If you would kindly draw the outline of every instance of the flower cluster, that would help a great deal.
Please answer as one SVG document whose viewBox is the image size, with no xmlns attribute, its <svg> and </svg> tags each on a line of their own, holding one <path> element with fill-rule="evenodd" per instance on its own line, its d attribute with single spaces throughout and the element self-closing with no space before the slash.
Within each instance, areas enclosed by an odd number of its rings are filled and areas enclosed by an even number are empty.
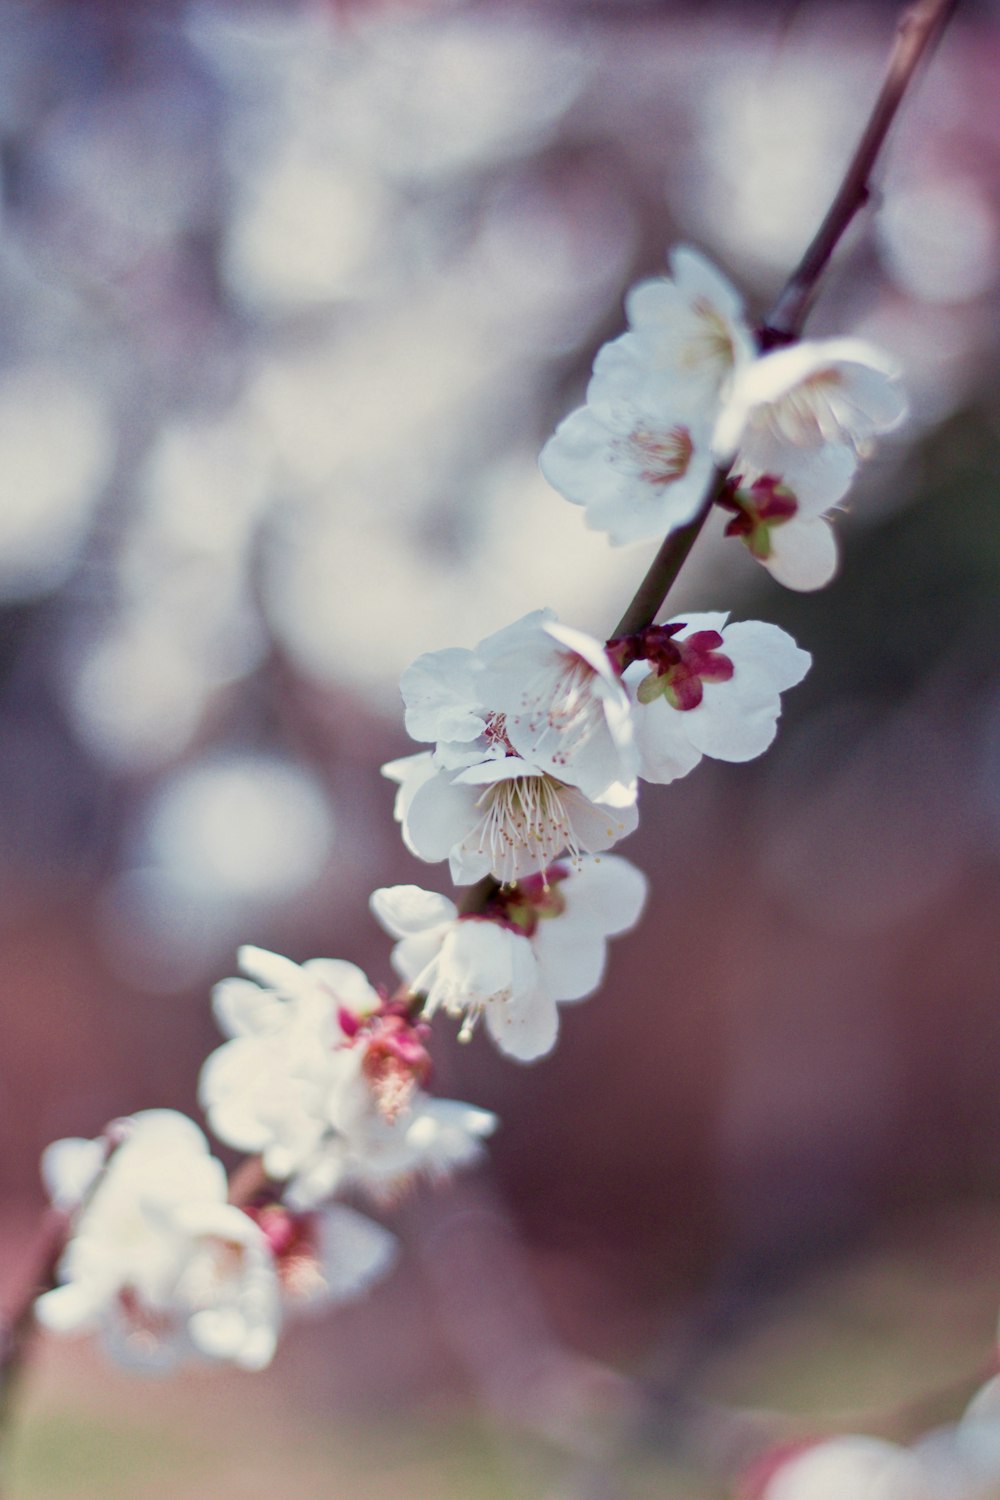
<svg viewBox="0 0 1000 1500">
<path fill-rule="evenodd" d="M 855 1500 L 991 1500 L 1000 1490 L 1000 1378 L 993 1377 L 975 1393 L 957 1422 L 933 1430 L 909 1445 L 853 1434 L 797 1444 L 767 1453 L 747 1473 L 742 1492 L 748 1500 L 834 1500 L 843 1495 Z"/>
<path fill-rule="evenodd" d="M 703 507 L 713 472 L 727 477 L 717 499 L 733 515 L 727 527 L 780 582 L 793 589 L 812 590 L 828 582 L 836 568 L 836 546 L 825 514 L 845 497 L 870 439 L 899 425 L 906 405 L 891 363 L 867 343 L 854 339 L 813 341 L 761 354 L 736 290 L 699 254 L 681 247 L 671 256 L 671 277 L 642 282 L 627 297 L 628 331 L 598 352 L 584 406 L 567 417 L 544 447 L 540 462 L 547 479 L 570 501 L 585 507 L 588 524 L 619 544 L 661 536 L 691 522 Z"/>
<path fill-rule="evenodd" d="M 239 963 L 250 978 L 225 980 L 215 991 L 216 1018 L 231 1039 L 209 1056 L 202 1071 L 200 1096 L 213 1131 L 230 1146 L 260 1154 L 266 1174 L 286 1184 L 285 1200 L 296 1208 L 312 1208 L 348 1185 L 382 1198 L 391 1198 L 418 1174 L 437 1176 L 474 1161 L 497 1122 L 492 1114 L 455 1101 L 431 1098 L 422 1087 L 430 1072 L 423 1027 L 411 1020 L 400 1006 L 384 1002 L 355 965 L 337 960 L 314 960 L 302 966 L 257 948 L 242 948 Z"/>
<path fill-rule="evenodd" d="M 663 783 L 685 775 L 705 756 L 740 762 L 761 754 L 774 738 L 782 691 L 803 679 L 811 659 L 777 626 L 758 622 L 727 624 L 726 614 L 694 615 L 602 644 L 541 610 L 486 638 L 473 651 L 445 650 L 419 657 L 401 679 L 408 729 L 416 738 L 435 740 L 435 748 L 388 764 L 383 771 L 399 784 L 395 810 L 408 848 L 427 862 L 448 858 L 453 879 L 464 884 L 489 875 L 504 886 L 547 871 L 564 853 L 573 861 L 608 849 L 637 826 L 637 778 Z"/>
<path fill-rule="evenodd" d="M 431 1094 L 431 1024 L 442 1011 L 468 1040 L 479 1022 L 502 1053 L 525 1062 L 549 1053 L 558 1038 L 560 1007 L 592 995 L 604 974 L 607 940 L 635 926 L 647 896 L 645 876 L 609 850 L 637 826 L 639 781 L 667 783 L 692 771 L 703 756 L 739 763 L 760 755 L 775 737 L 782 693 L 803 679 L 811 659 L 777 626 L 712 612 L 641 623 L 601 641 L 539 609 L 477 643 L 421 655 L 401 677 L 407 732 L 426 748 L 382 768 L 398 785 L 396 813 L 407 848 L 426 862 L 448 861 L 453 881 L 472 888 L 459 902 L 410 884 L 376 890 L 370 901 L 375 918 L 392 937 L 398 988 L 377 989 L 353 963 L 323 958 L 301 964 L 251 946 L 239 950 L 241 974 L 215 987 L 214 1014 L 226 1039 L 203 1065 L 199 1099 L 216 1137 L 251 1156 L 250 1184 L 227 1177 L 196 1124 L 169 1111 L 150 1111 L 114 1124 L 99 1141 L 60 1141 L 45 1155 L 44 1176 L 69 1228 L 54 1287 L 38 1299 L 38 1317 L 52 1330 L 101 1329 L 109 1349 L 131 1362 L 157 1367 L 191 1355 L 258 1369 L 270 1360 L 287 1311 L 355 1296 L 389 1268 L 396 1242 L 380 1224 L 334 1200 L 347 1191 L 389 1208 L 409 1183 L 475 1164 L 497 1122 L 491 1112 Z M 843 496 L 869 440 L 901 419 L 903 402 L 888 363 L 865 345 L 844 339 L 761 354 L 735 290 L 694 251 L 676 251 L 670 277 L 641 284 L 628 297 L 629 330 L 599 352 L 585 406 L 564 421 L 541 455 L 546 475 L 617 543 L 665 534 L 695 522 L 717 501 L 754 556 L 792 587 L 815 587 L 831 574 L 835 555 L 825 512 Z"/>
<path fill-rule="evenodd" d="M 386 1270 L 395 1256 L 395 1238 L 379 1225 L 341 1204 L 312 1214 L 296 1214 L 270 1201 L 242 1208 L 229 1202 L 226 1169 L 209 1152 L 206 1138 L 192 1121 L 171 1110 L 150 1110 L 116 1123 L 100 1141 L 62 1140 L 47 1148 L 42 1171 L 54 1203 L 70 1216 L 71 1234 L 58 1269 L 58 1286 L 39 1297 L 35 1310 L 44 1327 L 61 1332 L 101 1331 L 108 1351 L 125 1365 L 163 1370 L 187 1358 L 229 1361 L 252 1371 L 270 1363 L 285 1313 L 291 1308 L 347 1300 Z"/>
</svg>

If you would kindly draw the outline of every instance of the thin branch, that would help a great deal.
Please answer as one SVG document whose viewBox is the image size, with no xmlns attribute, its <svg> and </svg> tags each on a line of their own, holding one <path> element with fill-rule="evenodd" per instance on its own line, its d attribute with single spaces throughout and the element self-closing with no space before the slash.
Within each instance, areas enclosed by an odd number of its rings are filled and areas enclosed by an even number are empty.
<svg viewBox="0 0 1000 1500">
<path fill-rule="evenodd" d="M 724 485 L 726 472 L 717 468 L 713 475 L 698 512 L 691 522 L 667 535 L 621 619 L 611 634 L 611 639 L 632 635 L 652 624 L 704 525 Z"/>
<path fill-rule="evenodd" d="M 890 127 L 924 54 L 939 39 L 959 0 L 916 0 L 900 18 L 881 91 L 840 187 L 816 235 L 776 301 L 760 332 L 763 348 L 791 342 L 799 336 L 818 282 L 844 232 L 870 197 L 870 177 Z"/>
</svg>

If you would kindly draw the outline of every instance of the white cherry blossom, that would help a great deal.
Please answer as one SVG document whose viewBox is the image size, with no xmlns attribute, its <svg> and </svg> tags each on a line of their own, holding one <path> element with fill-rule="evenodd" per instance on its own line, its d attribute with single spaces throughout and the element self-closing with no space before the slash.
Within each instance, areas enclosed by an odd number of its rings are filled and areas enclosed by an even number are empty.
<svg viewBox="0 0 1000 1500">
<path fill-rule="evenodd" d="M 227 1144 L 248 1152 L 261 1152 L 268 1176 L 283 1181 L 322 1140 L 327 1129 L 325 1105 L 337 1071 L 347 1066 L 344 1051 L 349 1039 L 341 1027 L 341 1013 L 368 1014 L 377 1010 L 381 999 L 357 966 L 340 960 L 314 959 L 301 966 L 284 957 L 247 945 L 237 953 L 240 966 L 248 977 L 223 980 L 213 991 L 213 1009 L 220 1028 L 230 1040 L 210 1054 L 201 1071 L 200 1098 L 213 1132 Z"/>
<path fill-rule="evenodd" d="M 753 621 L 728 623 L 726 613 L 687 614 L 685 620 L 652 627 L 638 636 L 644 656 L 627 667 L 624 678 L 633 699 L 641 777 L 664 784 L 688 773 L 704 755 L 736 763 L 758 757 L 773 741 L 781 708 L 780 693 L 803 680 L 812 658 L 776 625 Z"/>
<path fill-rule="evenodd" d="M 414 738 L 434 742 L 435 766 L 455 771 L 515 754 L 599 800 L 612 788 L 617 799 L 622 787 L 634 791 L 636 762 L 627 694 L 602 642 L 559 622 L 552 610 L 541 608 L 480 641 L 474 651 L 444 650 L 421 655 L 404 673 L 401 682 L 407 729 Z"/>
<path fill-rule="evenodd" d="M 569 413 L 543 447 L 539 461 L 544 478 L 567 500 L 584 508 L 587 527 L 606 533 L 613 545 L 623 545 L 661 536 L 690 522 L 702 503 L 714 466 L 710 450 L 708 422 L 679 416 L 656 391 L 644 391 L 640 385 L 631 397 L 588 404 Z"/>
<path fill-rule="evenodd" d="M 289 1312 L 317 1311 L 358 1297 L 393 1266 L 399 1248 L 395 1236 L 368 1217 L 345 1205 L 335 1204 L 316 1210 L 296 1212 L 280 1202 L 267 1201 L 245 1210 L 265 1235 L 275 1264 L 283 1304 Z"/>
<path fill-rule="evenodd" d="M 454 770 L 436 767 L 430 751 L 383 765 L 382 773 L 399 783 L 395 810 L 406 845 L 419 858 L 433 862 L 448 858 L 453 881 L 460 884 L 473 883 L 489 873 L 504 884 L 547 869 L 565 852 L 572 859 L 606 850 L 636 828 L 638 820 L 634 789 L 612 786 L 599 802 L 515 754 Z"/>
<path fill-rule="evenodd" d="M 439 1008 L 463 1020 L 462 1035 L 468 1035 L 481 1015 L 494 1042 L 507 1054 L 525 1062 L 544 1055 L 554 1046 L 558 1028 L 557 1003 L 583 999 L 597 989 L 604 971 L 607 938 L 634 927 L 645 899 L 647 883 L 641 872 L 618 856 L 551 867 L 545 880 L 535 875 L 493 894 L 480 914 L 463 917 L 451 900 L 411 885 L 374 891 L 370 902 L 377 918 L 399 940 L 393 951 L 393 965 L 414 993 L 426 993 L 425 1016 L 429 1017 Z"/>
<path fill-rule="evenodd" d="M 864 451 L 872 438 L 897 426 L 906 414 L 906 401 L 893 363 L 880 351 L 860 339 L 845 338 L 798 343 L 769 353 L 743 367 L 736 376 L 716 422 L 712 445 L 717 462 L 728 465 L 741 450 L 752 456 L 756 442 L 770 442 L 815 452 L 831 444 L 845 446 L 855 452 Z"/>
<path fill-rule="evenodd" d="M 649 280 L 633 288 L 625 303 L 631 330 L 602 348 L 596 359 L 585 406 L 567 416 L 544 447 L 539 461 L 546 478 L 566 499 L 585 508 L 589 527 L 605 531 L 616 545 L 662 535 L 692 520 L 703 501 L 714 467 L 710 441 L 721 398 L 736 372 L 757 353 L 738 293 L 698 252 L 682 247 L 671 253 L 671 277 Z"/>
<path fill-rule="evenodd" d="M 483 1156 L 482 1141 L 496 1130 L 496 1115 L 459 1101 L 436 1098 L 417 1088 L 403 1107 L 387 1113 L 366 1074 L 364 1052 L 361 1048 L 345 1054 L 349 1067 L 340 1075 L 328 1101 L 329 1127 L 321 1142 L 299 1165 L 286 1190 L 285 1197 L 293 1207 L 310 1208 L 340 1190 L 357 1187 L 379 1200 L 392 1200 L 419 1176 L 435 1180 L 449 1177 L 455 1170 L 476 1164 Z"/>
<path fill-rule="evenodd" d="M 691 247 L 677 246 L 670 253 L 670 276 L 650 278 L 634 286 L 626 296 L 626 312 L 632 335 L 643 350 L 643 364 L 653 378 L 664 377 L 672 383 L 682 383 L 692 407 L 706 407 L 726 391 L 735 373 L 756 357 L 758 347 L 747 321 L 741 295 L 707 258 Z"/>
<path fill-rule="evenodd" d="M 634 789 L 637 763 L 628 696 L 602 642 L 561 623 L 547 609 L 530 615 L 480 642 L 476 653 L 482 664 L 480 688 L 494 715 L 501 715 L 504 737 L 515 752 L 543 771 L 573 785 L 590 798 L 600 799 L 612 788 Z"/>
<path fill-rule="evenodd" d="M 117 1140 L 100 1177 L 93 1180 L 72 1216 L 68 1242 L 57 1271 L 58 1286 L 38 1298 L 35 1312 L 45 1327 L 63 1333 L 100 1331 L 110 1353 L 121 1362 L 145 1368 L 163 1368 L 189 1357 L 229 1361 L 248 1369 L 261 1369 L 273 1356 L 281 1320 L 281 1300 L 274 1263 L 264 1235 L 247 1215 L 227 1202 L 228 1183 L 223 1165 L 209 1154 L 206 1139 L 192 1121 L 171 1111 L 154 1109 L 117 1123 Z M 57 1143 L 47 1154 L 45 1168 L 57 1204 L 70 1201 L 75 1185 L 62 1174 L 79 1143 Z"/>
<path fill-rule="evenodd" d="M 253 948 L 240 950 L 240 964 L 261 983 L 230 979 L 216 988 L 215 1013 L 231 1039 L 209 1056 L 201 1073 L 200 1096 L 214 1132 L 229 1145 L 261 1153 L 265 1172 L 274 1180 L 290 1182 L 285 1199 L 293 1208 L 313 1208 L 348 1182 L 384 1196 L 418 1174 L 436 1176 L 474 1161 L 481 1153 L 481 1139 L 495 1128 L 494 1116 L 456 1101 L 433 1099 L 422 1090 L 430 1065 L 417 1028 L 385 1003 L 356 966 L 337 960 L 313 960 L 302 966 Z"/>
</svg>

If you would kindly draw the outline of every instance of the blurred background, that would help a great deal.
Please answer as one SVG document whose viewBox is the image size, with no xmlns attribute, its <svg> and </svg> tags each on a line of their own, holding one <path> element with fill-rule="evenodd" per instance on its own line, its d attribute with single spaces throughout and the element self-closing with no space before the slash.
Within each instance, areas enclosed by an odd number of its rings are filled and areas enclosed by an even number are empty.
<svg viewBox="0 0 1000 1500">
<path fill-rule="evenodd" d="M 878 86 L 897 5 L 658 3 L 649 0 L 75 3 L 11 0 L 0 9 L 0 919 L 5 1000 L 0 1067 L 0 1290 L 25 1277 L 40 1200 L 36 1161 L 44 1143 L 154 1104 L 192 1110 L 199 1062 L 217 1042 L 207 998 L 245 940 L 295 956 L 343 956 L 388 979 L 388 945 L 366 912 L 371 888 L 408 879 L 446 889 L 444 869 L 418 865 L 400 846 L 380 761 L 406 752 L 397 678 L 417 652 L 475 640 L 542 603 L 601 636 L 613 626 L 655 548 L 610 549 L 540 478 L 535 457 L 556 421 L 581 400 L 595 349 L 622 329 L 622 293 L 681 240 L 710 254 L 763 314 L 825 210 Z M 655 883 L 642 928 L 613 947 L 606 989 L 565 1016 L 557 1053 L 526 1070 L 438 1031 L 436 1089 L 500 1112 L 489 1171 L 385 1216 L 407 1244 L 399 1270 L 363 1304 L 293 1334 L 264 1378 L 198 1373 L 155 1387 L 118 1378 L 87 1347 L 44 1345 L 26 1381 L 10 1479 L 11 1496 L 315 1496 L 715 1495 L 666 1428 L 634 1423 L 616 1372 L 811 1414 L 894 1401 L 974 1367 L 989 1353 L 1000 1295 L 1000 667 L 1000 318 L 1000 39 L 993 5 L 966 5 L 907 103 L 879 170 L 878 200 L 841 246 L 808 331 L 863 334 L 904 366 L 914 416 L 868 467 L 840 523 L 843 574 L 822 596 L 789 596 L 718 532 L 701 540 L 670 611 L 725 607 L 779 622 L 815 655 L 810 679 L 788 697 L 777 745 L 759 764 L 713 766 L 643 796 L 641 829 L 623 849 Z M 596 1478 L 613 1428 L 616 1476 Z"/>
</svg>

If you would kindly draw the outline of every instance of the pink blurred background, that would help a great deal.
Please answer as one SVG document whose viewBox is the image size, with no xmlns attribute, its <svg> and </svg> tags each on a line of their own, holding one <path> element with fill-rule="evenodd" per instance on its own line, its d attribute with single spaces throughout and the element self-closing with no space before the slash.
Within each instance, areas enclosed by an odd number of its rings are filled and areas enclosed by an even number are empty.
<svg viewBox="0 0 1000 1500">
<path fill-rule="evenodd" d="M 416 864 L 400 847 L 379 762 L 407 751 L 396 682 L 418 651 L 474 640 L 541 603 L 600 635 L 611 628 L 654 548 L 609 549 L 537 474 L 536 453 L 557 419 L 580 399 L 596 346 L 622 328 L 622 294 L 678 241 L 700 245 L 764 312 L 826 207 L 876 89 L 897 9 L 893 5 L 292 4 L 198 2 L 185 5 L 16 4 L 0 12 L 0 474 L 0 883 L 6 1002 L 1 1060 L 3 1281 L 23 1276 L 39 1196 L 37 1154 L 53 1136 L 95 1133 L 110 1117 L 155 1104 L 192 1109 L 199 1061 L 218 1042 L 206 1000 L 242 942 L 351 959 L 386 979 L 388 946 L 366 912 L 372 887 L 409 879 L 445 888 L 445 871 Z M 855 1256 L 900 1225 L 940 1224 L 951 1257 L 973 1245 L 986 1349 L 1000 1292 L 1000 1014 L 997 949 L 1000 884 L 1000 530 L 997 526 L 1000 323 L 1000 43 L 990 5 L 962 12 L 904 110 L 879 171 L 879 201 L 841 246 L 809 331 L 860 333 L 903 365 L 914 415 L 868 468 L 841 524 L 843 575 L 820 597 L 786 595 L 719 533 L 700 542 L 671 610 L 728 607 L 782 623 L 815 655 L 810 679 L 789 696 L 776 748 L 751 766 L 703 766 L 685 782 L 643 793 L 641 830 L 622 851 L 649 872 L 655 893 L 640 930 L 614 947 L 605 991 L 567 1014 L 555 1056 L 527 1070 L 438 1032 L 438 1090 L 496 1109 L 503 1119 L 487 1174 L 387 1216 L 409 1245 L 400 1271 L 365 1303 L 295 1337 L 266 1383 L 272 1412 L 301 1402 L 312 1416 L 485 1408 L 514 1421 L 562 1360 L 695 1374 L 774 1314 L 776 1298 Z M 92 1356 L 44 1351 L 48 1402 L 68 1403 Z M 17 1493 L 58 1493 L 29 1463 Z M 145 1399 L 111 1382 L 121 1411 Z"/>
</svg>

